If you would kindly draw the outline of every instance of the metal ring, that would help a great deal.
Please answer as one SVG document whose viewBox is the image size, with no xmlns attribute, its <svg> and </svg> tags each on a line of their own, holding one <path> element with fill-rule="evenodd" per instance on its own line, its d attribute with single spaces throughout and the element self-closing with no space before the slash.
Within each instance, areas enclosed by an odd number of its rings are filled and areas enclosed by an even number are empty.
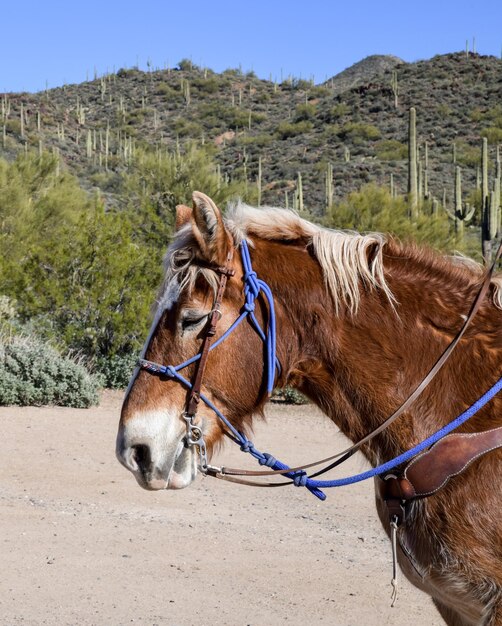
<svg viewBox="0 0 502 626">
<path fill-rule="evenodd" d="M 211 317 L 215 312 L 218 316 L 218 321 L 221 320 L 222 316 L 222 313 L 220 308 L 218 307 L 214 307 L 211 311 Z"/>
</svg>

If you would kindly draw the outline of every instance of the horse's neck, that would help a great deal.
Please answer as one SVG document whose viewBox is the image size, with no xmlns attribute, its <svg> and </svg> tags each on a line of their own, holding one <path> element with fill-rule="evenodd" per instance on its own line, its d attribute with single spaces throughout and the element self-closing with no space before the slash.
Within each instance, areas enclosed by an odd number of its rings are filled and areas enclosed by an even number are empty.
<svg viewBox="0 0 502 626">
<path fill-rule="evenodd" d="M 291 357 L 288 383 L 304 392 L 320 406 L 352 441 L 357 441 L 384 421 L 413 392 L 460 327 L 466 303 L 458 310 L 453 300 L 462 301 L 460 294 L 445 296 L 440 280 L 427 282 L 426 278 L 400 269 L 398 278 L 388 275 L 389 284 L 399 303 L 395 310 L 386 297 L 377 291 L 363 292 L 359 310 L 353 317 L 343 313 L 338 318 L 320 277 L 312 273 L 310 282 L 303 282 L 308 292 L 300 298 L 298 292 L 292 301 L 291 294 L 283 287 L 279 298 L 290 302 L 283 308 L 285 333 L 281 339 L 280 352 Z M 416 443 L 442 425 L 443 414 L 449 415 L 447 394 L 432 394 L 427 391 L 401 420 L 363 450 L 372 463 L 389 458 Z M 458 398 L 449 400 L 453 404 L 462 400 Z"/>
<path fill-rule="evenodd" d="M 366 313 L 364 303 L 359 314 L 353 319 L 332 319 L 323 331 L 318 334 L 310 332 L 300 339 L 299 357 L 291 373 L 291 382 L 315 402 L 340 428 L 348 438 L 355 442 L 361 439 L 385 420 L 412 392 L 410 368 L 408 361 L 415 349 L 396 328 L 399 322 L 390 307 L 381 316 L 375 317 Z M 372 463 L 395 455 L 403 448 L 405 440 L 413 439 L 414 419 L 408 419 L 405 426 L 395 433 L 391 431 L 378 437 L 375 443 L 364 447 L 363 451 Z M 302 350 L 304 346 L 308 346 L 307 351 Z"/>
</svg>

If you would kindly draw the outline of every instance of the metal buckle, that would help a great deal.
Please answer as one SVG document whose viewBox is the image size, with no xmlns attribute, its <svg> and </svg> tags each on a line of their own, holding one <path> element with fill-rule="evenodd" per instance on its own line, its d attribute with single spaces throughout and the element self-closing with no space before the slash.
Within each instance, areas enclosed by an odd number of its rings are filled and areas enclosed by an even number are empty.
<svg viewBox="0 0 502 626">
<path fill-rule="evenodd" d="M 203 473 L 208 476 L 216 477 L 220 476 L 224 473 L 220 467 L 212 466 L 207 464 Z"/>
<path fill-rule="evenodd" d="M 203 437 L 202 428 L 193 424 L 193 420 L 194 416 L 183 413 L 182 416 L 186 423 L 187 432 L 185 438 L 186 446 L 191 447 L 195 446 L 198 450 L 200 464 L 199 468 L 202 473 L 207 473 L 208 463 L 206 445 Z"/>
</svg>

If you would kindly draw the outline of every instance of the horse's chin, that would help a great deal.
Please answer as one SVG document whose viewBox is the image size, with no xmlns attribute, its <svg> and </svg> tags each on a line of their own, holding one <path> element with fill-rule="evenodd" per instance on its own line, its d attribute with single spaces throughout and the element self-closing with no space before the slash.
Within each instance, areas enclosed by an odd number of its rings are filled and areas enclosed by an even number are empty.
<svg viewBox="0 0 502 626">
<path fill-rule="evenodd" d="M 170 470 L 155 468 L 146 475 L 138 470 L 133 472 L 139 486 L 149 491 L 154 491 L 171 489 L 175 490 L 184 488 L 190 485 L 194 480 L 197 474 L 197 456 L 193 450 L 182 447 L 180 452 Z"/>
<path fill-rule="evenodd" d="M 135 474 L 136 479 L 139 485 L 144 489 L 149 491 L 168 490 L 178 490 L 189 486 L 193 481 L 194 477 L 181 475 L 176 472 L 172 472 L 167 481 L 163 479 L 157 479 L 145 480 L 141 475 Z"/>
<path fill-rule="evenodd" d="M 166 489 L 182 489 L 190 485 L 194 481 L 195 476 L 187 476 L 179 474 L 173 471 L 170 476 L 167 484 Z"/>
</svg>

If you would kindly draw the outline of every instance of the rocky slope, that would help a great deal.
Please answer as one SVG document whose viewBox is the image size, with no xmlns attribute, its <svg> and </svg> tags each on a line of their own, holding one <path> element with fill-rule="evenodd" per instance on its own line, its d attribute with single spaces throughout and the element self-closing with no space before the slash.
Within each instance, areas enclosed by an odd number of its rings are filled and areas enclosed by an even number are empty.
<svg viewBox="0 0 502 626">
<path fill-rule="evenodd" d="M 418 141 L 422 159 L 427 141 L 429 192 L 441 199 L 444 189 L 451 198 L 453 191 L 453 154 L 463 169 L 464 190 L 474 189 L 481 134 L 488 136 L 492 160 L 498 142 L 502 142 L 502 60 L 458 52 L 410 64 L 388 56 L 370 56 L 319 86 L 303 80 L 288 80 L 278 84 L 232 69 L 219 74 L 181 62 L 177 69 L 143 72 L 132 68 L 85 82 L 34 94 L 6 94 L 2 95 L 0 156 L 11 158 L 20 150 L 45 148 L 59 152 L 62 161 L 90 188 L 98 185 L 113 199 L 115 173 L 126 168 L 135 145 L 145 144 L 170 151 L 190 141 L 211 146 L 223 176 L 244 177 L 254 185 L 260 160 L 263 172 L 263 203 L 291 202 L 299 171 L 302 176 L 305 205 L 315 213 L 322 213 L 325 202 L 325 174 L 329 163 L 334 167 L 334 197 L 338 199 L 371 181 L 388 185 L 392 173 L 398 193 L 406 190 L 408 109 L 416 107 Z M 398 80 L 397 108 L 391 84 L 393 70 Z"/>
</svg>

